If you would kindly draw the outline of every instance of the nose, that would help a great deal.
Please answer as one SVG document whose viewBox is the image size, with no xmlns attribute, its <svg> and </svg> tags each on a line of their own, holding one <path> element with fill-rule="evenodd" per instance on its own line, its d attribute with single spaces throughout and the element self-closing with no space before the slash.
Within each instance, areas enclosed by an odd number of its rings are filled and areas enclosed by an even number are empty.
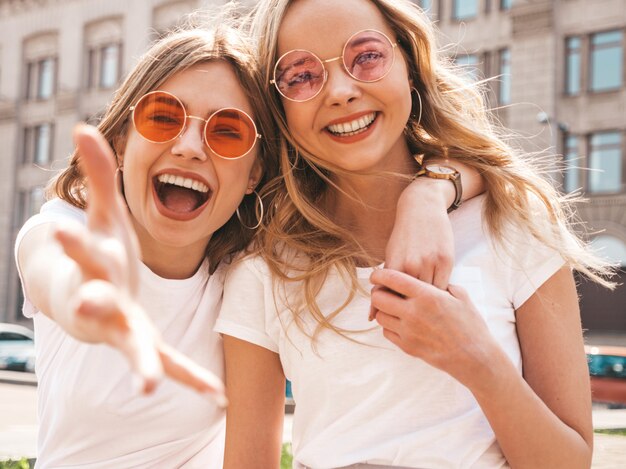
<svg viewBox="0 0 626 469">
<path fill-rule="evenodd" d="M 327 105 L 334 106 L 343 106 L 348 104 L 361 97 L 361 89 L 358 82 L 349 75 L 340 61 L 335 61 L 329 64 L 326 64 L 327 70 L 326 95 L 325 100 Z"/>
<path fill-rule="evenodd" d="M 207 153 L 208 149 L 205 144 L 203 135 L 205 122 L 203 119 L 188 115 L 185 127 L 181 133 L 175 140 L 171 150 L 174 155 L 190 159 L 197 159 L 203 161 L 207 160 Z"/>
</svg>

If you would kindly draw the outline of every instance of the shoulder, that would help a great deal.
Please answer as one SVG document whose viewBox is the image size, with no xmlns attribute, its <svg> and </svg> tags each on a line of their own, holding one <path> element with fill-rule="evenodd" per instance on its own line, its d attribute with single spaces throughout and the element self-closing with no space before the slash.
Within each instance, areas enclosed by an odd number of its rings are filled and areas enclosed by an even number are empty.
<svg viewBox="0 0 626 469">
<path fill-rule="evenodd" d="M 31 228 L 37 225 L 45 223 L 52 223 L 62 221 L 75 221 L 82 224 L 86 224 L 86 211 L 72 205 L 68 202 L 59 198 L 54 198 L 44 203 L 41 208 L 39 213 L 32 216 L 24 225 L 25 228 Z"/>
<path fill-rule="evenodd" d="M 44 203 L 39 212 L 28 219 L 21 228 L 16 238 L 15 246 L 18 247 L 24 239 L 33 229 L 47 224 L 64 223 L 75 223 L 86 224 L 86 213 L 81 209 L 73 206 L 67 202 L 58 198 L 54 198 Z"/>
<path fill-rule="evenodd" d="M 240 284 L 243 280 L 247 283 L 255 282 L 264 284 L 271 276 L 269 267 L 266 261 L 261 255 L 257 254 L 242 253 L 234 258 L 224 270 L 225 285 L 228 286 L 235 282 Z"/>
</svg>

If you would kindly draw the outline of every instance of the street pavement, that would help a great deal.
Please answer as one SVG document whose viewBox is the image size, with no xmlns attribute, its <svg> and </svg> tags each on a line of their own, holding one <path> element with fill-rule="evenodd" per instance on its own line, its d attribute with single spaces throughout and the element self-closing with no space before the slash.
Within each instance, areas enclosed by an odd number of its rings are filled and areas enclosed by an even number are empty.
<svg viewBox="0 0 626 469">
<path fill-rule="evenodd" d="M 34 458 L 36 453 L 36 436 L 38 427 L 36 413 L 36 391 L 33 376 L 26 373 L 16 372 L 0 371 L 0 461 L 11 458 L 16 459 L 23 457 Z M 626 469 L 626 436 L 621 436 L 602 434 L 595 434 L 595 448 L 592 469 Z M 599 407 L 593 409 L 593 421 L 595 429 L 607 429 L 626 428 L 626 409 L 612 410 Z M 283 440 L 287 442 L 291 440 L 291 433 L 293 416 L 287 413 L 284 428 Z"/>
</svg>

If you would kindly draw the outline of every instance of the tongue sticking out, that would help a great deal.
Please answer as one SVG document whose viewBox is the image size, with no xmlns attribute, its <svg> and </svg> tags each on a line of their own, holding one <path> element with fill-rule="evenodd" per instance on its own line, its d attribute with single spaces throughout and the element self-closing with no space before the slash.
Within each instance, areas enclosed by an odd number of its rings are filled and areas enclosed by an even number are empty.
<svg viewBox="0 0 626 469">
<path fill-rule="evenodd" d="M 199 207 L 202 203 L 201 197 L 199 192 L 194 190 L 181 187 L 169 184 L 163 184 L 159 191 L 159 198 L 161 201 L 168 209 L 178 213 L 187 213 L 192 211 Z"/>
</svg>

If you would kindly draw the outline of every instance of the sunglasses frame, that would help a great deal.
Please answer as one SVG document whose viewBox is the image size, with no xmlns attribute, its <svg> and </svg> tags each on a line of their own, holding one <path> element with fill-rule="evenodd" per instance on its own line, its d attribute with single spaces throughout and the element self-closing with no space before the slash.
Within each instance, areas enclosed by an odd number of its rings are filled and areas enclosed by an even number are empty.
<svg viewBox="0 0 626 469">
<path fill-rule="evenodd" d="M 244 111 L 240 109 L 232 107 L 227 107 L 221 108 L 212 113 L 207 119 L 201 117 L 188 114 L 184 105 L 180 99 L 170 92 L 159 90 L 154 90 L 143 95 L 136 103 L 128 109 L 132 112 L 131 117 L 133 125 L 138 134 L 145 140 L 152 143 L 163 144 L 168 143 L 178 138 L 183 134 L 187 127 L 187 119 L 194 119 L 204 122 L 202 134 L 203 136 L 203 141 L 214 155 L 226 160 L 236 160 L 242 158 L 250 153 L 254 149 L 257 140 L 262 138 L 257 129 L 256 124 L 250 115 Z M 164 94 L 174 99 L 181 107 L 184 113 L 184 123 L 181 127 L 180 131 L 172 138 L 164 141 L 154 141 L 144 136 L 138 129 L 135 119 L 135 110 L 144 98 L 154 94 Z M 207 128 L 211 119 L 221 112 L 227 110 L 232 110 L 243 114 L 250 120 L 255 136 L 251 146 L 245 153 L 239 156 L 232 157 L 224 156 L 215 151 L 211 146 L 207 138 Z"/>
<path fill-rule="evenodd" d="M 399 43 L 393 41 L 383 32 L 373 29 L 363 29 L 352 34 L 346 41 L 342 49 L 342 55 L 324 60 L 320 59 L 317 55 L 310 51 L 305 49 L 293 49 L 281 55 L 274 65 L 273 79 L 268 82 L 274 85 L 279 94 L 288 100 L 295 102 L 306 102 L 318 96 L 326 84 L 328 77 L 328 71 L 325 64 L 334 61 L 341 60 L 341 64 L 346 73 L 355 80 L 362 83 L 374 83 L 379 81 L 386 77 L 392 69 L 395 62 L 395 49 Z M 362 80 L 354 76 L 348 69 L 345 63 L 345 58 L 346 48 L 351 41 L 358 35 L 367 32 L 373 32 L 382 35 L 388 42 L 391 45 L 392 55 L 391 63 L 387 71 L 380 77 L 374 80 Z M 280 89 L 276 79 L 277 77 L 278 65 L 284 57 L 294 52 L 305 52 L 313 56 L 322 65 L 324 76 L 322 84 L 315 94 L 308 98 L 300 100 L 291 98 L 285 95 Z"/>
</svg>

